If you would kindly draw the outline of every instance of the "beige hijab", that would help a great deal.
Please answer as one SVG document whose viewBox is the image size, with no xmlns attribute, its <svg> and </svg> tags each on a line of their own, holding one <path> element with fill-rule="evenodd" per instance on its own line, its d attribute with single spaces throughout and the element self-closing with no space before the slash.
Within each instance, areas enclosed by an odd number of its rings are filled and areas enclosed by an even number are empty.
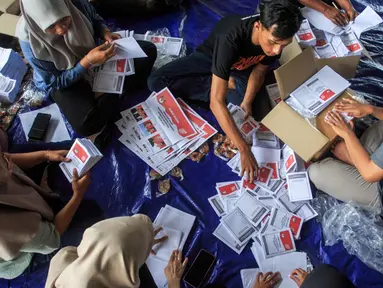
<svg viewBox="0 0 383 288">
<path fill-rule="evenodd" d="M 30 43 L 34 55 L 37 59 L 46 61 L 53 62 L 58 70 L 67 70 L 73 68 L 79 60 L 83 58 L 88 52 L 96 46 L 94 39 L 94 33 L 92 24 L 81 11 L 76 8 L 70 0 L 20 0 L 22 16 L 18 23 L 16 30 L 16 35 L 19 39 Z M 71 17 L 71 24 L 67 33 L 63 36 L 45 33 L 46 29 L 58 21 L 69 16 Z"/>
<path fill-rule="evenodd" d="M 122 217 L 109 219 L 98 223 L 87 229 L 78 248 L 72 247 L 63 248 L 51 261 L 45 288 L 104 288 L 108 287 L 119 288 L 135 288 L 140 286 L 139 270 L 146 260 L 150 253 L 153 243 L 154 235 L 152 222 L 147 216 L 138 214 L 132 217 Z"/>
</svg>

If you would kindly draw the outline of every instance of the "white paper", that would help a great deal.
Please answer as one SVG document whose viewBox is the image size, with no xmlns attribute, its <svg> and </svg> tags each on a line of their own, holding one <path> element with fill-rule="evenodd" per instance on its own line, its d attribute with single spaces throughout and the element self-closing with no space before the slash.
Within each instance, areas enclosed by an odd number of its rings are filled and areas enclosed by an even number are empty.
<svg viewBox="0 0 383 288">
<path fill-rule="evenodd" d="M 225 215 L 225 208 L 220 196 L 221 195 L 216 195 L 209 198 L 208 199 L 209 202 L 213 209 L 219 217 L 221 217 Z"/>
<path fill-rule="evenodd" d="M 285 210 L 290 212 L 293 213 L 299 209 L 305 202 L 291 202 L 288 194 L 287 192 L 283 194 L 278 198 L 278 199 L 281 204 Z"/>
<path fill-rule="evenodd" d="M 307 172 L 298 172 L 294 173 L 290 173 L 286 174 L 287 178 L 288 191 L 291 203 L 292 202 L 296 202 L 309 200 L 313 199 L 309 180 Z"/>
<path fill-rule="evenodd" d="M 270 102 L 270 103 L 273 109 L 281 100 L 282 100 L 280 94 L 279 88 L 277 83 L 275 83 L 266 86 L 266 90 L 268 94 Z"/>
<path fill-rule="evenodd" d="M 255 121 L 253 117 L 249 117 L 245 120 L 245 114 L 244 110 L 240 107 L 231 103 L 228 104 L 228 109 L 237 127 L 246 141 L 250 143 L 252 139 L 252 135 L 259 129 L 259 123 Z"/>
<path fill-rule="evenodd" d="M 256 281 L 257 274 L 260 272 L 260 269 L 256 268 L 252 268 L 254 269 L 243 269 L 240 271 L 243 287 L 244 288 L 253 288 Z"/>
<path fill-rule="evenodd" d="M 349 53 L 356 55 L 361 52 L 363 51 L 363 47 L 354 33 L 355 32 L 350 31 L 341 35 L 340 37 L 342 41 L 349 51 Z"/>
<path fill-rule="evenodd" d="M 8 61 L 10 57 L 12 50 L 13 49 L 7 49 L 0 47 L 0 71 L 2 70 L 5 65 Z"/>
<path fill-rule="evenodd" d="M 151 35 L 148 32 L 145 36 L 145 40 L 149 41 L 156 45 L 157 49 L 162 53 L 174 56 L 178 56 L 180 52 L 182 46 L 183 40 L 182 38 L 170 37 Z"/>
<path fill-rule="evenodd" d="M 274 196 L 268 195 L 270 196 L 258 196 L 257 198 L 259 201 L 260 202 L 270 210 L 274 207 L 280 207 L 281 204 L 279 202 Z"/>
<path fill-rule="evenodd" d="M 333 48 L 330 44 L 328 44 L 321 47 L 314 47 L 315 51 L 319 57 L 320 58 L 325 58 L 323 59 L 330 58 L 336 58 L 337 56 Z"/>
<path fill-rule="evenodd" d="M 302 15 L 313 25 L 318 29 L 323 30 L 330 33 L 338 35 L 342 34 L 345 30 L 343 28 L 335 24 L 321 13 L 313 9 L 306 7 L 305 7 L 301 9 L 301 11 Z"/>
<path fill-rule="evenodd" d="M 111 61 L 121 59 L 125 59 L 144 58 L 148 56 L 145 53 L 134 38 L 132 37 L 126 37 L 128 38 L 123 38 L 113 41 L 113 42 L 116 46 L 116 55 L 110 58 L 108 61 Z"/>
<path fill-rule="evenodd" d="M 93 92 L 98 92 L 116 94 L 122 94 L 123 90 L 124 83 L 125 77 L 124 75 L 117 74 L 113 74 L 106 72 L 106 73 L 96 68 L 95 71 L 95 75 L 93 85 Z"/>
<path fill-rule="evenodd" d="M 156 257 L 164 261 L 169 261 L 171 255 L 173 251 L 179 249 L 179 246 L 181 242 L 182 236 L 182 232 L 171 228 L 166 227 L 162 227 L 162 230 L 157 234 L 156 238 L 159 239 L 165 236 L 168 236 L 168 239 L 161 243 L 159 243 L 153 246 L 153 250 L 155 251 L 156 255 L 152 255 L 149 257 Z"/>
<path fill-rule="evenodd" d="M 57 142 L 66 141 L 71 139 L 60 111 L 58 105 L 54 103 L 46 107 L 36 110 L 29 112 L 24 113 L 19 115 L 22 126 L 26 139 L 29 140 L 28 136 L 29 132 L 38 113 L 43 113 L 50 114 L 51 118 L 49 124 L 45 137 L 45 142 L 49 143 L 52 142 Z"/>
<path fill-rule="evenodd" d="M 329 33 L 325 33 L 325 35 L 328 41 L 332 47 L 337 57 L 342 57 L 347 56 L 350 52 L 349 50 L 343 42 L 341 37 L 337 35 L 333 35 Z"/>
<path fill-rule="evenodd" d="M 269 222 L 269 225 L 277 229 L 291 229 L 291 231 L 295 239 L 299 239 L 300 235 L 300 233 L 303 223 L 303 219 L 300 217 L 296 215 L 275 207 L 272 210 Z"/>
<path fill-rule="evenodd" d="M 309 203 L 304 203 L 295 213 L 303 219 L 304 219 L 304 223 L 305 222 L 318 216 L 318 214 L 314 209 Z"/>
<path fill-rule="evenodd" d="M 353 31 L 354 31 L 358 38 L 360 38 L 361 33 L 371 29 L 382 23 L 382 18 L 369 6 L 368 6 L 355 18 L 354 22 L 350 25 Z"/>
<path fill-rule="evenodd" d="M 168 261 L 164 261 L 158 258 L 152 257 L 148 257 L 146 261 L 146 264 L 156 284 L 159 288 L 163 288 L 167 287 L 167 281 L 164 272 L 165 269 L 168 264 Z"/>
<path fill-rule="evenodd" d="M 268 208 L 259 201 L 259 200 L 252 196 L 247 192 L 245 192 L 239 199 L 236 203 L 236 207 L 241 210 L 246 217 L 252 222 L 254 226 L 257 226 L 269 212 Z"/>
<path fill-rule="evenodd" d="M 279 149 L 275 149 L 259 147 L 252 147 L 251 150 L 258 163 L 264 163 L 275 162 L 279 162 L 281 157 L 281 152 Z"/>
<path fill-rule="evenodd" d="M 285 229 L 277 231 L 270 232 L 260 235 L 261 244 L 263 249 L 263 251 L 265 258 L 269 258 L 280 255 L 288 253 L 295 252 L 296 248 L 295 247 L 295 243 L 290 229 Z"/>
<path fill-rule="evenodd" d="M 228 231 L 239 243 L 241 245 L 245 244 L 251 238 L 252 234 L 256 232 L 254 228 L 251 223 L 241 211 L 237 208 L 234 210 L 229 214 L 225 216 L 221 219 L 221 222 Z"/>
<path fill-rule="evenodd" d="M 296 34 L 296 38 L 298 42 L 302 47 L 306 47 L 313 46 L 316 44 L 316 38 L 310 26 L 309 22 L 305 19 L 302 22 L 300 27 L 297 33 Z"/>
<path fill-rule="evenodd" d="M 237 254 L 241 254 L 241 253 L 246 246 L 247 243 L 241 245 L 232 235 L 225 227 L 221 222 L 217 227 L 213 233 L 213 235 L 223 242 L 226 245 L 237 253 Z"/>
</svg>

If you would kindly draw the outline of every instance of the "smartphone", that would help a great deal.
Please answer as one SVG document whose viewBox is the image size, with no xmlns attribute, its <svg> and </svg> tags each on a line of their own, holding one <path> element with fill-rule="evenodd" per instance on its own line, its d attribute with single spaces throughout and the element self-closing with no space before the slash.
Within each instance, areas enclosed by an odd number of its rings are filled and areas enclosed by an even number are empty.
<svg viewBox="0 0 383 288">
<path fill-rule="evenodd" d="M 205 250 L 201 250 L 192 264 L 188 271 L 184 277 L 184 281 L 191 286 L 195 288 L 199 288 L 202 284 L 208 273 L 213 266 L 215 262 L 216 259 L 214 255 Z"/>
<path fill-rule="evenodd" d="M 51 114 L 42 113 L 38 113 L 33 123 L 28 135 L 29 139 L 29 142 L 39 142 L 43 140 L 45 136 L 51 118 Z"/>
</svg>

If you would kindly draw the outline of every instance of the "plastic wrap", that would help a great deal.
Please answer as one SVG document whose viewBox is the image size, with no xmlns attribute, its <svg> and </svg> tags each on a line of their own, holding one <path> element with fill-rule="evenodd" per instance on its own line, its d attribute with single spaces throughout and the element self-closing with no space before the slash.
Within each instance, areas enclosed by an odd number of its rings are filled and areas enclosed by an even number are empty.
<svg viewBox="0 0 383 288">
<path fill-rule="evenodd" d="M 21 100 L 23 101 L 25 106 L 34 107 L 40 106 L 48 96 L 46 92 L 41 90 L 37 89 L 32 81 L 31 80 L 28 84 L 23 87 L 23 91 L 24 91 L 20 99 Z"/>
<path fill-rule="evenodd" d="M 355 255 L 368 266 L 382 273 L 383 273 L 383 227 L 379 226 L 375 224 L 377 214 L 372 210 L 366 210 L 351 204 L 341 204 L 333 207 L 324 214 L 322 223 L 324 239 L 326 245 L 333 245 L 341 240 L 348 253 Z"/>
<path fill-rule="evenodd" d="M 325 213 L 331 209 L 339 204 L 339 201 L 325 193 L 318 191 L 317 190 L 316 196 L 312 201 L 312 206 L 318 214 L 318 217 L 316 218 L 318 222 L 322 222 L 322 219 Z"/>
<path fill-rule="evenodd" d="M 154 65 L 154 68 L 158 69 L 159 68 L 170 62 L 175 60 L 176 59 L 186 56 L 186 44 L 183 40 L 179 55 L 177 56 L 173 56 L 166 53 L 166 49 L 164 48 L 159 48 L 157 45 L 157 50 L 158 54 L 157 55 L 157 59 Z M 163 28 L 155 31 L 147 31 L 146 36 L 145 34 L 146 39 L 147 39 L 153 36 L 157 36 L 172 37 L 170 32 L 168 28 Z"/>
</svg>

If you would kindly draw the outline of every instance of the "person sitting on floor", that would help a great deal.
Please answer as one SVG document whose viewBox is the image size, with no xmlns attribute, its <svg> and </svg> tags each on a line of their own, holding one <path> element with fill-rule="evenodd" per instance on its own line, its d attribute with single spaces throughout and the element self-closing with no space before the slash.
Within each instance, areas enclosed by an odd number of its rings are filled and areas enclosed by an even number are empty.
<svg viewBox="0 0 383 288">
<path fill-rule="evenodd" d="M 79 247 L 65 247 L 58 252 L 51 262 L 45 288 L 83 288 L 87 287 L 98 288 L 108 287 L 112 288 L 116 287 L 135 288 L 141 287 L 146 288 L 157 288 L 145 262 L 152 250 L 153 245 L 164 241 L 168 238 L 154 239 L 160 229 L 154 230 L 151 220 L 145 215 L 140 214 L 130 217 L 121 217 L 108 219 L 97 223 L 85 231 Z M 188 260 L 182 261 L 182 253 L 174 250 L 165 271 L 169 288 L 180 288 L 181 278 Z"/>
<path fill-rule="evenodd" d="M 358 118 L 364 117 L 368 115 L 372 115 L 380 120 L 383 120 L 383 108 L 376 107 L 366 104 L 362 104 L 354 100 L 349 99 L 345 99 L 335 106 L 337 112 L 331 112 L 327 114 L 326 121 L 343 140 L 336 145 L 333 150 L 333 154 L 338 159 L 328 158 L 310 165 L 308 171 L 311 180 L 318 189 L 336 198 L 345 202 L 352 201 L 362 205 L 366 205 L 378 208 L 381 204 L 379 194 L 383 178 L 383 121 L 379 121 L 375 123 L 366 130 L 359 140 L 352 129 L 351 125 L 347 124 L 339 112 L 344 112 L 351 116 Z"/>
<path fill-rule="evenodd" d="M 91 86 L 87 81 L 90 77 L 89 70 L 92 66 L 103 64 L 115 54 L 115 47 L 111 42 L 121 37 L 110 31 L 103 20 L 86 0 L 21 0 L 21 6 L 22 16 L 18 24 L 16 33 L 25 57 L 34 69 L 34 82 L 37 88 L 47 91 L 59 107 L 75 131 L 86 137 L 93 135 L 103 130 L 117 105 L 118 95 L 114 94 L 103 95 L 96 98 Z M 133 88 L 144 87 L 156 59 L 157 53 L 156 47 L 152 43 L 144 41 L 137 41 L 148 57 L 134 60 L 136 74 L 126 78 L 124 87 Z M 96 39 L 102 39 L 105 43 L 96 48 Z"/>
<path fill-rule="evenodd" d="M 237 128 L 226 106 L 228 102 L 241 106 L 248 116 L 253 115 L 253 107 L 258 110 L 254 113 L 255 119 L 262 119 L 268 111 L 259 111 L 262 101 L 268 101 L 268 97 L 255 97 L 263 85 L 268 66 L 278 59 L 281 52 L 291 41 L 301 24 L 302 16 L 297 6 L 290 0 L 263 0 L 260 5 L 261 14 L 246 17 L 234 16 L 227 16 L 220 20 L 208 38 L 197 48 L 197 52 L 169 63 L 153 73 L 148 80 L 149 90 L 158 92 L 166 86 L 178 97 L 209 102 L 212 111 L 224 131 L 240 151 L 242 172 L 247 174 L 248 178 L 252 181 L 257 170 L 257 163 L 248 145 Z"/>
<path fill-rule="evenodd" d="M 33 253 L 49 254 L 60 247 L 60 237 L 67 229 L 73 217 L 81 202 L 90 182 L 90 175 L 86 174 L 80 179 L 74 170 L 74 178 L 72 183 L 73 195 L 70 201 L 55 215 L 48 203 L 53 203 L 57 196 L 48 189 L 40 187 L 28 177 L 21 169 L 27 170 L 47 161 L 54 162 L 71 161 L 64 156 L 69 152 L 65 150 L 55 151 L 41 151 L 28 153 L 12 154 L 5 153 L 1 149 L 0 156 L 0 179 L 1 185 L 0 192 L 0 279 L 13 279 L 21 275 L 31 262 Z"/>
</svg>

